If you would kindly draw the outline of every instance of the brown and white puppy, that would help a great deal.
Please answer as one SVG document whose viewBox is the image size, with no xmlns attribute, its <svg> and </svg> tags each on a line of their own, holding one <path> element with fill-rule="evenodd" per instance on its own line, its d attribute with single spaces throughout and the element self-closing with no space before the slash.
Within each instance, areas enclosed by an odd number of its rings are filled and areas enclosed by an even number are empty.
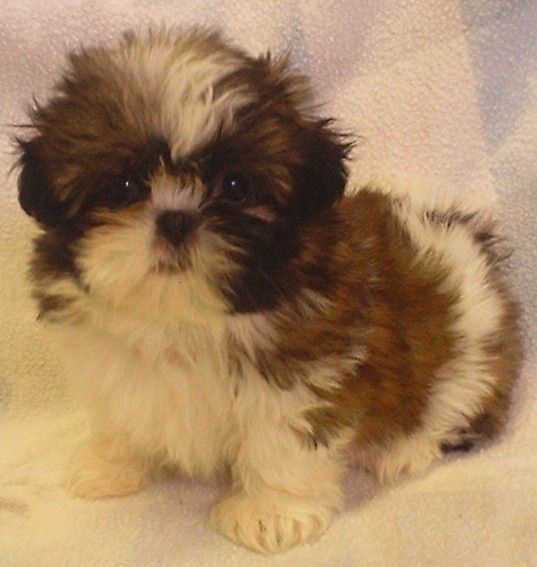
<svg viewBox="0 0 537 567">
<path fill-rule="evenodd" d="M 211 475 L 228 467 L 233 479 L 233 493 L 213 508 L 210 523 L 230 538 L 260 552 L 277 552 L 319 536 L 342 503 L 342 477 L 351 458 L 357 457 L 384 482 L 424 468 L 448 450 L 496 433 L 503 423 L 520 356 L 516 327 L 516 310 L 503 282 L 492 226 L 478 213 L 427 208 L 415 190 L 366 187 L 345 198 L 347 140 L 307 110 L 310 102 L 306 80 L 292 72 L 284 60 L 254 59 L 208 31 L 172 31 L 127 36 L 116 49 L 89 49 L 70 56 L 70 66 L 49 103 L 32 113 L 34 136 L 20 141 L 20 204 L 43 229 L 36 241 L 30 273 L 41 319 L 55 329 L 71 374 L 89 405 L 93 432 L 69 476 L 68 487 L 74 495 L 93 498 L 128 494 L 140 490 L 162 466 L 194 475 Z"/>
</svg>

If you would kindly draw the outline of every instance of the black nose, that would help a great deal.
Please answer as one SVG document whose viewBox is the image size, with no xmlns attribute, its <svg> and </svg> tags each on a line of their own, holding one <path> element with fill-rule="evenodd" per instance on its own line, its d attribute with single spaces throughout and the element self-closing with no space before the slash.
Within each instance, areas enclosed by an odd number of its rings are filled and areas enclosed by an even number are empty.
<svg viewBox="0 0 537 567">
<path fill-rule="evenodd" d="M 172 245 L 177 246 L 181 243 L 192 225 L 192 218 L 190 215 L 177 211 L 165 211 L 159 215 L 156 222 L 159 233 L 165 237 Z"/>
</svg>

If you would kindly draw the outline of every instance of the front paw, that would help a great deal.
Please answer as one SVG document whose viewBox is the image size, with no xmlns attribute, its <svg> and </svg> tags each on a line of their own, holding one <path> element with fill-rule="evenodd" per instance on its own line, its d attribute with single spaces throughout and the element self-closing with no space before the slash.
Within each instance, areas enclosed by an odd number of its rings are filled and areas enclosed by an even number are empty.
<svg viewBox="0 0 537 567">
<path fill-rule="evenodd" d="M 147 483 L 147 475 L 138 465 L 129 460 L 115 459 L 106 456 L 96 448 L 88 447 L 82 451 L 73 459 L 69 470 L 64 482 L 65 487 L 71 495 L 80 498 L 93 499 L 124 496 L 136 493 L 143 489 Z"/>
<path fill-rule="evenodd" d="M 312 500 L 296 498 L 277 492 L 270 492 L 262 496 L 253 496 L 240 492 L 218 503 L 211 511 L 210 522 L 212 526 L 233 541 L 261 553 L 269 554 L 278 553 L 300 544 L 316 540 L 324 533 L 332 516 L 332 511 Z"/>
</svg>

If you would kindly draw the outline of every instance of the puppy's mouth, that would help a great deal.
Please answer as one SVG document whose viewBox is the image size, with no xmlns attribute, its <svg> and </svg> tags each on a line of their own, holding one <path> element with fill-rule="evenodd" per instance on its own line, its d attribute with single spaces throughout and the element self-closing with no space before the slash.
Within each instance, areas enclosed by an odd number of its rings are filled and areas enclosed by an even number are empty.
<svg viewBox="0 0 537 567">
<path fill-rule="evenodd" d="M 193 245 L 194 235 L 196 228 L 196 222 L 192 215 L 181 211 L 176 211 L 168 210 L 159 213 L 155 220 L 155 231 L 153 244 L 153 248 L 156 258 L 155 271 L 163 273 L 172 273 L 187 270 L 191 265 L 191 250 Z"/>
</svg>

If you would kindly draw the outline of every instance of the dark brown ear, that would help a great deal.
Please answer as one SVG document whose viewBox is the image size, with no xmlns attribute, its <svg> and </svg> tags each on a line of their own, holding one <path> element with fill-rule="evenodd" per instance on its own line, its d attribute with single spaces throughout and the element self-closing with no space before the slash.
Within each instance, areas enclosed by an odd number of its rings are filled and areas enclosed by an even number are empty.
<svg viewBox="0 0 537 567">
<path fill-rule="evenodd" d="M 40 142 L 37 138 L 29 141 L 17 140 L 20 153 L 19 161 L 20 171 L 18 182 L 19 202 L 23 210 L 30 216 L 34 218 L 40 223 L 47 226 L 55 226 L 60 222 L 66 211 L 66 206 L 55 197 L 52 185 L 46 171 L 40 149 Z"/>
<path fill-rule="evenodd" d="M 299 211 L 306 214 L 313 214 L 328 208 L 343 196 L 348 176 L 348 172 L 345 161 L 352 147 L 347 137 L 340 134 L 331 129 L 331 120 L 321 120 L 314 122 L 306 122 L 302 129 L 303 137 L 302 142 L 306 157 L 303 165 L 299 168 L 296 178 L 296 192 L 297 206 Z"/>
<path fill-rule="evenodd" d="M 263 96 L 275 104 L 287 121 L 297 127 L 296 143 L 300 145 L 298 149 L 305 157 L 295 176 L 295 195 L 298 214 L 308 215 L 329 207 L 343 195 L 348 175 L 345 161 L 352 147 L 349 137 L 336 132 L 332 127 L 332 121 L 328 119 L 314 119 L 313 114 L 312 92 L 307 77 L 294 71 L 291 67 L 288 55 L 273 59 L 269 53 L 255 61 L 261 72 L 264 84 Z"/>
</svg>

